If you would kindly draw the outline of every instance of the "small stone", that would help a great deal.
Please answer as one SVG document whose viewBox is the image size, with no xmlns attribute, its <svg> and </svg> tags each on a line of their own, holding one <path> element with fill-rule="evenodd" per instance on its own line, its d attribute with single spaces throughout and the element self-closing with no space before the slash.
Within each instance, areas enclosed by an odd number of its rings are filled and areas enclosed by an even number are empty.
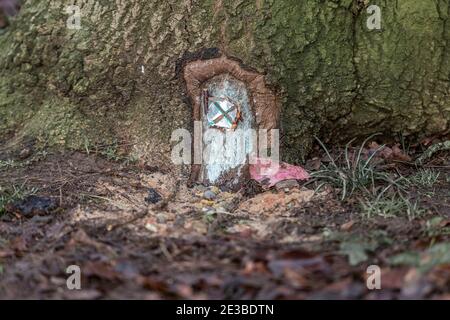
<svg viewBox="0 0 450 320">
<path fill-rule="evenodd" d="M 216 208 L 216 211 L 219 213 L 228 213 L 228 212 L 224 207 L 220 206 Z"/>
<path fill-rule="evenodd" d="M 156 218 L 157 223 L 163 224 L 167 222 L 167 218 L 165 214 L 158 214 L 157 213 Z"/>
<path fill-rule="evenodd" d="M 29 157 L 32 153 L 31 149 L 27 148 L 24 148 L 24 149 L 20 151 L 19 156 L 20 159 L 23 160 Z"/>
<path fill-rule="evenodd" d="M 150 223 L 146 223 L 145 228 L 149 231 L 153 233 L 156 233 L 158 230 L 156 226 Z"/>
<path fill-rule="evenodd" d="M 299 188 L 300 186 L 297 180 L 291 179 L 289 180 L 285 180 L 278 182 L 275 186 L 278 191 L 285 190 L 283 191 L 288 191 L 295 188 Z"/>
<path fill-rule="evenodd" d="M 208 190 L 204 192 L 203 197 L 204 199 L 208 200 L 212 200 L 216 199 L 217 195 L 216 193 L 210 190 Z"/>
<path fill-rule="evenodd" d="M 212 186 L 211 185 L 210 190 L 216 194 L 219 194 L 220 193 L 220 189 L 216 186 Z"/>
<path fill-rule="evenodd" d="M 203 212 L 207 214 L 211 214 L 216 213 L 216 209 L 212 207 L 208 206 L 207 207 L 203 207 L 202 209 L 202 213 Z"/>
<path fill-rule="evenodd" d="M 148 195 L 145 199 L 146 202 L 151 204 L 155 204 L 161 201 L 162 199 L 161 195 L 153 188 L 149 188 L 148 191 Z"/>
<path fill-rule="evenodd" d="M 198 192 L 202 192 L 202 193 L 206 191 L 207 190 L 209 189 L 205 186 L 200 184 L 195 186 L 195 190 Z"/>
</svg>

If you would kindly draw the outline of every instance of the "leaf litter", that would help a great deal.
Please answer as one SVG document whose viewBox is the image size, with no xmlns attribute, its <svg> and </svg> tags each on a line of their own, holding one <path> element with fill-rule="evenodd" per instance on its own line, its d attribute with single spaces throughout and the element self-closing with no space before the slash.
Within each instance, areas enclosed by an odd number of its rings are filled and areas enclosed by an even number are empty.
<svg viewBox="0 0 450 320">
<path fill-rule="evenodd" d="M 284 181 L 280 187 L 269 189 L 250 183 L 238 192 L 227 192 L 199 185 L 188 188 L 181 172 L 173 173 L 148 166 L 125 166 L 99 157 L 74 152 L 68 155 L 52 154 L 33 165 L 7 170 L 0 178 L 0 186 L 26 183 L 39 189 L 37 196 L 51 199 L 59 209 L 28 217 L 7 213 L 0 217 L 0 297 L 5 298 L 98 299 L 134 298 L 153 299 L 360 299 L 376 299 L 413 297 L 444 298 L 450 289 L 446 241 L 450 235 L 441 232 L 446 226 L 444 217 L 437 223 L 425 223 L 432 220 L 409 221 L 401 217 L 389 220 L 378 218 L 369 221 L 361 216 L 352 200 L 341 202 L 330 187 L 318 193 L 311 184 L 285 182 L 300 177 L 293 174 L 276 181 L 269 179 L 268 187 Z M 384 290 L 376 293 L 365 288 L 368 264 L 378 264 L 382 267 Z M 65 288 L 66 268 L 70 265 L 79 265 L 82 271 L 82 290 L 76 293 Z M 382 161 L 410 161 L 394 147 L 381 155 Z M 402 253 L 417 252 L 410 260 L 400 260 Z M 429 248 L 423 244 L 432 239 L 441 243 Z M 325 159 L 317 156 L 314 165 Z M 397 264 L 390 259 L 396 256 Z M 445 201 L 438 205 L 445 208 Z"/>
</svg>

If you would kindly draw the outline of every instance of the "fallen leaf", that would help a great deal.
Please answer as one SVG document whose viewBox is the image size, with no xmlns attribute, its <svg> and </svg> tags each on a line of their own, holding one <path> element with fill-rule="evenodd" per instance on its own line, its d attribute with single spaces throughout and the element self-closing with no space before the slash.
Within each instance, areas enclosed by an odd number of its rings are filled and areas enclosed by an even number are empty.
<svg viewBox="0 0 450 320">
<path fill-rule="evenodd" d="M 348 222 L 343 224 L 341 227 L 341 230 L 344 231 L 348 231 L 354 226 L 356 222 L 352 220 Z"/>
<path fill-rule="evenodd" d="M 450 226 L 450 220 L 444 220 L 439 223 L 439 227 L 444 228 Z"/>
<path fill-rule="evenodd" d="M 303 271 L 325 271 L 329 269 L 328 265 L 323 257 L 303 250 L 293 250 L 285 252 L 278 256 L 274 259 L 269 260 L 267 265 L 269 270 L 277 277 L 284 275 L 288 271 L 294 271 L 298 272 Z"/>
<path fill-rule="evenodd" d="M 408 162 L 412 161 L 411 157 L 404 152 L 404 151 L 400 149 L 400 145 L 398 144 L 397 144 L 391 147 L 393 148 L 386 146 L 382 147 L 377 143 L 372 141 L 369 145 L 369 151 L 368 149 L 369 156 L 376 152 L 377 154 L 374 156 L 385 160 L 392 161 L 394 160 Z"/>
<path fill-rule="evenodd" d="M 82 268 L 83 272 L 83 276 L 84 275 L 88 277 L 96 277 L 112 281 L 113 280 L 117 280 L 121 279 L 120 274 L 120 273 L 115 270 L 111 265 L 105 262 L 87 262 Z"/>
<path fill-rule="evenodd" d="M 149 276 L 143 277 L 145 276 L 142 276 L 138 277 L 137 281 L 140 285 L 149 290 L 157 291 L 161 292 L 165 292 L 168 290 L 168 286 L 165 282 L 160 279 L 153 276 Z"/>
<path fill-rule="evenodd" d="M 14 251 L 13 251 L 9 249 L 4 249 L 6 250 L 0 250 L 0 258 L 5 258 L 10 257 L 15 255 Z"/>
<path fill-rule="evenodd" d="M 10 243 L 10 245 L 11 249 L 12 249 L 19 253 L 27 250 L 27 245 L 26 240 L 22 237 L 15 237 Z"/>
<path fill-rule="evenodd" d="M 78 300 L 92 300 L 100 298 L 103 294 L 101 292 L 95 289 L 85 289 L 81 290 L 77 290 L 69 291 L 64 292 L 64 295 L 65 299 Z"/>
<path fill-rule="evenodd" d="M 430 285 L 426 280 L 422 273 L 416 268 L 413 268 L 405 275 L 404 280 L 405 283 L 402 289 L 401 294 L 403 299 L 423 299 L 432 289 Z"/>
<path fill-rule="evenodd" d="M 403 268 L 397 268 L 393 269 L 391 268 L 381 269 L 382 278 L 381 276 L 381 288 L 384 289 L 401 289 L 404 285 L 404 279 L 408 271 L 407 269 Z M 368 276 L 368 274 L 365 275 Z"/>
</svg>

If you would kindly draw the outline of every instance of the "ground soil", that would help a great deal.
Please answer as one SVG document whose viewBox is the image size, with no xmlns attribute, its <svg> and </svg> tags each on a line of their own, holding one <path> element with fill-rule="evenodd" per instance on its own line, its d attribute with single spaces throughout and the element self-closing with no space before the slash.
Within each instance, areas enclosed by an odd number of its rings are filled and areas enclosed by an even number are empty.
<svg viewBox="0 0 450 320">
<path fill-rule="evenodd" d="M 365 217 L 361 214 L 357 196 L 341 201 L 336 191 L 329 187 L 315 193 L 312 184 L 295 189 L 262 191 L 258 188 L 233 193 L 216 190 L 217 198 L 211 201 L 203 199 L 206 186 L 186 187 L 187 177 L 175 175 L 169 171 L 141 164 L 125 164 L 120 161 L 109 161 L 104 156 L 77 152 L 55 153 L 51 152 L 21 165 L 0 169 L 0 185 L 4 190 L 13 186 L 24 186 L 29 189 L 36 188 L 36 195 L 53 199 L 55 206 L 50 212 L 26 217 L 12 210 L 0 216 L 0 298 L 98 299 L 125 298 L 164 299 L 168 298 L 259 299 L 351 299 L 450 298 L 450 261 L 442 255 L 433 257 L 427 250 L 438 244 L 444 246 L 450 243 L 450 187 L 448 154 L 441 154 L 427 164 L 441 172 L 438 183 L 431 190 L 416 190 L 417 196 L 427 213 L 411 221 L 405 215 L 393 218 Z M 368 265 L 379 265 L 382 272 L 382 290 L 369 290 L 366 285 Z M 82 290 L 68 290 L 66 268 L 71 265 L 79 265 L 82 273 Z M 418 262 L 393 263 L 392 257 L 409 253 L 418 255 Z M 154 188 L 164 199 L 162 203 L 152 204 L 146 201 L 150 188 Z M 407 165 L 399 165 L 398 170 L 408 171 L 416 170 Z"/>
</svg>

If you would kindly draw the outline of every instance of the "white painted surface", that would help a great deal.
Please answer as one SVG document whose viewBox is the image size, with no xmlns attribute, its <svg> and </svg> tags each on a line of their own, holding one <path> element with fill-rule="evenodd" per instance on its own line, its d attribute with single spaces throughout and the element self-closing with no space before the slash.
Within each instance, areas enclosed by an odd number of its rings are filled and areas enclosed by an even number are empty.
<svg viewBox="0 0 450 320">
<path fill-rule="evenodd" d="M 241 169 L 244 164 L 248 161 L 247 156 L 253 151 L 255 138 L 250 130 L 254 124 L 254 119 L 249 100 L 247 89 L 244 83 L 229 75 L 221 75 L 210 80 L 206 85 L 210 95 L 217 97 L 229 97 L 232 101 L 236 101 L 240 104 L 242 115 L 236 130 L 227 129 L 222 131 L 218 129 L 210 128 L 204 112 L 202 112 L 203 116 L 203 128 L 204 132 L 203 136 L 204 146 L 204 177 L 211 183 L 217 183 L 221 175 L 231 170 L 238 168 L 236 179 L 236 184 L 238 181 L 238 176 L 242 174 Z"/>
</svg>

